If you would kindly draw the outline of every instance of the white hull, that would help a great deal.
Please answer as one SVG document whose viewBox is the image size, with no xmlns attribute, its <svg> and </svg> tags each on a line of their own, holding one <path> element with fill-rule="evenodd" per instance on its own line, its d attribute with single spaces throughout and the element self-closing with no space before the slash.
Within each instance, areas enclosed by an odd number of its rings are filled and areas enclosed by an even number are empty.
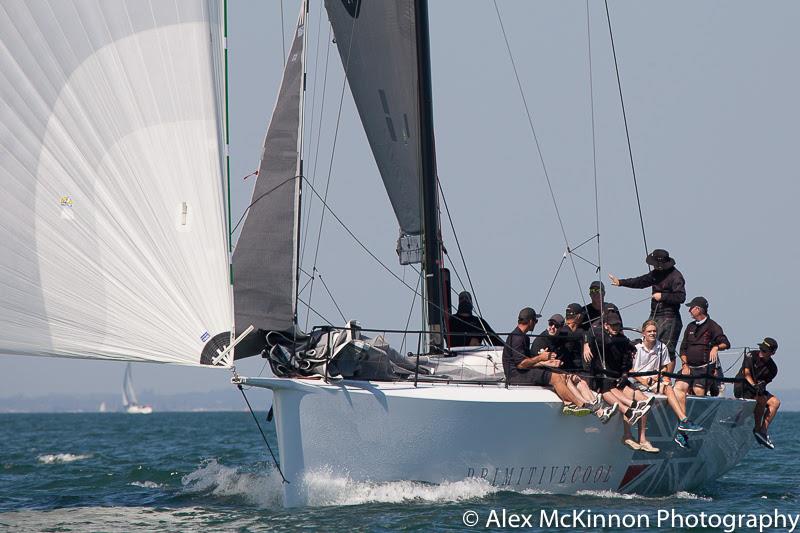
<svg viewBox="0 0 800 533">
<path fill-rule="evenodd" d="M 151 414 L 153 411 L 152 407 L 148 405 L 143 406 L 139 405 L 130 405 L 126 407 L 126 412 L 129 414 Z"/>
<path fill-rule="evenodd" d="M 648 438 L 662 453 L 635 452 L 621 444 L 622 426 L 620 416 L 603 426 L 595 416 L 573 417 L 560 415 L 561 403 L 551 391 L 541 388 L 443 384 L 384 383 L 347 381 L 338 385 L 314 380 L 275 378 L 241 378 L 243 384 L 273 389 L 274 407 L 282 470 L 290 483 L 284 486 L 286 505 L 301 505 L 305 502 L 304 473 L 322 470 L 360 480 L 376 481 L 412 480 L 436 483 L 474 478 L 514 490 L 533 489 L 556 493 L 574 493 L 581 490 L 606 490 L 650 495 L 669 494 L 697 487 L 733 468 L 752 446 L 752 415 L 755 402 L 718 398 L 691 398 L 688 403 L 689 416 L 706 430 L 690 436 L 691 449 L 681 449 L 672 440 L 677 420 L 663 397 L 658 397 L 648 418 Z"/>
</svg>

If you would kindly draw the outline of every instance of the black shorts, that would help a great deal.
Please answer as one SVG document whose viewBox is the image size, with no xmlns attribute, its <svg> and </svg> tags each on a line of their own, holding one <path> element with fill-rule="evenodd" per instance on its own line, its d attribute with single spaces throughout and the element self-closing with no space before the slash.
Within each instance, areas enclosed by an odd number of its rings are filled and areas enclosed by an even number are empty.
<svg viewBox="0 0 800 533">
<path fill-rule="evenodd" d="M 690 371 L 689 375 L 682 378 L 679 378 L 688 383 L 690 387 L 697 386 L 703 387 L 707 391 L 710 385 L 715 381 L 712 379 L 707 379 L 706 376 L 710 374 L 714 376 L 714 370 L 715 366 L 712 362 L 707 365 L 696 367 L 690 367 Z"/>
<path fill-rule="evenodd" d="M 523 371 L 518 371 L 517 375 L 511 377 L 510 384 L 519 385 L 531 385 L 548 386 L 550 385 L 551 373 L 548 369 L 540 367 L 536 367 Z"/>
<path fill-rule="evenodd" d="M 534 367 L 529 370 L 527 374 L 530 374 L 531 384 L 536 385 L 545 386 L 549 386 L 550 384 L 552 374 L 549 369 L 538 367 Z"/>
<path fill-rule="evenodd" d="M 744 382 L 737 382 L 734 386 L 734 397 L 742 399 L 757 399 L 756 389 L 748 383 Z M 765 390 L 763 395 L 768 401 L 773 395 L 769 392 Z"/>
</svg>

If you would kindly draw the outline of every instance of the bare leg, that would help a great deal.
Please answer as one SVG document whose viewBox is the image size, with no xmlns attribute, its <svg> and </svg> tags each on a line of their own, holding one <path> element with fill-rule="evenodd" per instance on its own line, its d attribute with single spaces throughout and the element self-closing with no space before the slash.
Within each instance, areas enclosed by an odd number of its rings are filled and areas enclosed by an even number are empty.
<svg viewBox="0 0 800 533">
<path fill-rule="evenodd" d="M 765 396 L 756 396 L 756 404 L 754 412 L 754 431 L 761 431 L 763 425 L 764 419 L 765 409 L 766 411 L 767 400 Z"/>
<path fill-rule="evenodd" d="M 667 399 L 667 401 L 670 406 L 675 413 L 679 420 L 683 420 L 686 416 L 685 409 L 682 405 L 677 396 L 677 392 L 672 387 L 668 385 L 664 385 L 662 388 L 663 392 Z"/>
<path fill-rule="evenodd" d="M 774 418 L 781 403 L 777 397 L 773 396 L 766 401 L 767 411 L 766 416 L 763 423 L 763 430 L 768 433 L 768 429 L 771 422 Z"/>
<path fill-rule="evenodd" d="M 686 397 L 689 386 L 687 382 L 683 381 L 677 381 L 675 385 L 673 392 L 675 399 L 676 405 L 678 409 L 673 408 L 680 419 L 686 418 Z M 683 414 L 683 416 L 679 415 Z"/>
<path fill-rule="evenodd" d="M 638 421 L 639 437 L 639 443 L 642 444 L 648 443 L 647 436 L 646 438 L 646 433 L 647 415 L 645 415 Z"/>
<path fill-rule="evenodd" d="M 576 399 L 567 386 L 566 381 L 563 375 L 555 374 L 551 374 L 551 378 L 550 383 L 557 395 L 566 403 L 574 403 L 579 406 L 582 402 L 578 399 Z"/>
</svg>

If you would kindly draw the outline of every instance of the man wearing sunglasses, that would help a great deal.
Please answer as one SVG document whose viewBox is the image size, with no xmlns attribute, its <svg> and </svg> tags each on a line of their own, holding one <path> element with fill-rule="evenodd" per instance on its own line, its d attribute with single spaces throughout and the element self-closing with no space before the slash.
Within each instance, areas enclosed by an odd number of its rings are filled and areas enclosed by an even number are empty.
<svg viewBox="0 0 800 533">
<path fill-rule="evenodd" d="M 768 432 L 769 425 L 774 418 L 781 403 L 778 398 L 766 390 L 766 385 L 773 381 L 779 371 L 773 359 L 778 347 L 778 343 L 774 338 L 766 337 L 759 345 L 759 350 L 752 351 L 745 356 L 740 370 L 736 377 L 745 380 L 734 385 L 734 394 L 737 398 L 750 399 L 755 399 L 757 403 L 754 414 L 755 423 L 753 433 L 756 440 L 761 445 L 770 449 L 775 449 Z"/>
<path fill-rule="evenodd" d="M 606 313 L 613 312 L 621 317 L 618 307 L 612 303 L 605 301 L 605 289 L 602 282 L 596 280 L 590 283 L 589 290 L 590 302 L 581 308 L 582 314 L 580 327 L 584 330 L 589 331 L 593 326 L 602 322 L 601 317 L 605 316 Z"/>
</svg>

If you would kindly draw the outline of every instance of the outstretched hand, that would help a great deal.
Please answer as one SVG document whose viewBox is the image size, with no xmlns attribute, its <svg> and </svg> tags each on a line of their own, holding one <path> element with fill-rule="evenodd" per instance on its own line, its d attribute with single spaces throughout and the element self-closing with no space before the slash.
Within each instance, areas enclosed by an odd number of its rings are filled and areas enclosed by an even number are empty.
<svg viewBox="0 0 800 533">
<path fill-rule="evenodd" d="M 609 273 L 608 276 L 613 286 L 619 286 L 620 284 L 619 279 L 615 276 L 613 274 Z"/>
</svg>

